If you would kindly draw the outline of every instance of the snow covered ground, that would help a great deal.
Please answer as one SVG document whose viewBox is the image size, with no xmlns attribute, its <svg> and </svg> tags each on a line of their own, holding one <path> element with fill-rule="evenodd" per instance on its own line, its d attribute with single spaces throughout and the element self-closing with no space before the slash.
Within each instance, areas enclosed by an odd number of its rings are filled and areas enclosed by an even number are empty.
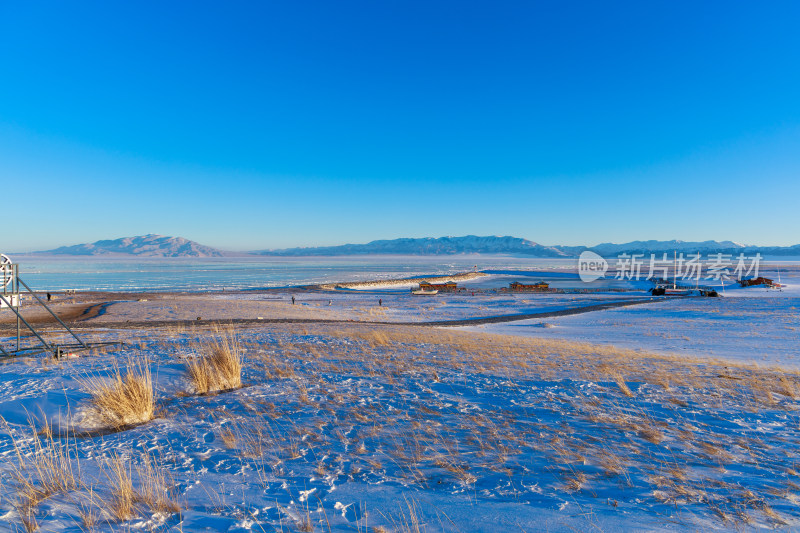
<svg viewBox="0 0 800 533">
<path fill-rule="evenodd" d="M 322 320 L 333 319 L 402 322 L 421 322 L 441 320 L 457 320 L 513 314 L 537 313 L 613 301 L 650 297 L 645 292 L 592 294 L 553 294 L 482 292 L 463 292 L 455 294 L 440 294 L 433 297 L 412 295 L 407 291 L 386 290 L 382 291 L 286 291 L 274 290 L 268 292 L 218 293 L 211 295 L 177 295 L 173 296 L 151 295 L 143 302 L 136 299 L 124 300 L 109 306 L 97 322 L 111 322 L 147 320 L 193 320 L 197 316 L 222 319 L 245 318 L 301 318 Z"/>
<path fill-rule="evenodd" d="M 720 298 L 685 298 L 579 315 L 470 327 L 463 329 L 515 335 L 565 339 L 605 344 L 670 354 L 723 359 L 738 362 L 751 362 L 763 365 L 776 365 L 795 369 L 800 368 L 800 276 L 795 272 L 784 273 L 782 280 L 786 286 L 781 291 L 762 287 L 743 288 L 730 285 Z"/>
<path fill-rule="evenodd" d="M 642 293 L 514 294 L 487 291 L 506 282 L 499 273 L 490 286 L 485 279 L 474 281 L 475 292 L 418 298 L 401 291 L 283 291 L 144 298 L 113 303 L 79 332 L 91 341 L 125 341 L 125 346 L 57 361 L 37 356 L 0 361 L 0 531 L 172 530 L 189 531 L 553 531 L 706 530 L 800 528 L 800 437 L 800 375 L 797 371 L 800 297 L 797 280 L 784 272 L 786 290 L 727 289 L 725 297 L 676 299 L 564 317 L 463 328 L 437 328 L 364 322 L 415 322 L 549 311 L 646 295 Z M 208 325 L 186 326 L 200 314 L 207 319 L 287 317 L 313 323 L 247 324 L 235 328 L 243 359 L 243 388 L 216 394 L 195 395 L 185 376 L 185 366 L 216 333 Z M 154 377 L 156 419 L 119 430 L 104 429 L 91 414 L 86 382 L 92 376 L 107 376 L 133 360 L 145 360 Z M 122 485 L 117 466 L 129 474 L 133 508 L 121 514 Z M 163 319 L 176 321 L 174 326 L 146 327 Z M 335 318 L 346 322 L 313 324 Z"/>
<path fill-rule="evenodd" d="M 244 358 L 244 388 L 214 395 L 193 395 L 184 377 L 184 361 L 211 332 L 195 330 L 98 334 L 98 338 L 125 338 L 128 348 L 56 362 L 35 359 L 5 360 L 1 370 L 0 409 L 7 422 L 0 441 L 3 470 L 0 528 L 80 531 L 88 529 L 264 531 L 464 531 L 597 529 L 602 531 L 712 529 L 800 526 L 796 503 L 800 479 L 794 458 L 800 450 L 798 435 L 799 376 L 647 357 L 610 348 L 402 327 L 292 327 L 239 329 Z M 87 376 L 107 374 L 133 357 L 147 357 L 153 370 L 158 406 L 156 420 L 116 432 L 99 432 L 86 418 L 88 395 L 81 384 Z M 48 456 L 50 448 L 65 452 L 75 483 L 26 500 L 15 470 L 34 485 L 46 486 L 34 457 Z M 129 469 L 134 489 L 142 492 L 127 519 L 114 515 L 119 483 L 112 470 L 118 456 Z M 163 474 L 153 482 L 153 469 Z"/>
</svg>

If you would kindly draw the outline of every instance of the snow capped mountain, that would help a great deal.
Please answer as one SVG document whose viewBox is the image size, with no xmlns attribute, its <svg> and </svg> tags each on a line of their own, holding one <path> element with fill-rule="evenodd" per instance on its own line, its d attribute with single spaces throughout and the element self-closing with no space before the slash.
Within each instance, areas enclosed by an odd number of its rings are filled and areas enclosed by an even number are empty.
<svg viewBox="0 0 800 533">
<path fill-rule="evenodd" d="M 348 244 L 337 246 L 293 248 L 248 252 L 255 255 L 290 256 L 335 256 L 380 254 L 387 255 L 448 255 L 471 254 L 505 254 L 535 257 L 566 258 L 578 257 L 586 249 L 605 257 L 615 257 L 621 254 L 670 254 L 674 252 L 688 254 L 699 253 L 703 255 L 720 253 L 735 255 L 760 253 L 765 256 L 785 256 L 800 257 L 800 244 L 786 247 L 764 247 L 744 245 L 733 241 L 708 241 L 696 242 L 676 240 L 662 241 L 635 241 L 621 244 L 605 243 L 590 247 L 582 246 L 543 245 L 527 239 L 509 236 L 481 236 L 470 235 L 458 237 L 451 236 L 436 238 L 401 238 L 389 240 L 377 240 L 364 244 Z M 44 254 L 90 256 L 192 257 L 221 257 L 248 254 L 221 251 L 184 238 L 151 234 L 143 236 L 98 241 L 93 243 L 61 247 L 57 249 L 33 253 Z"/>
<path fill-rule="evenodd" d="M 390 240 L 378 240 L 363 244 L 348 244 L 339 246 L 283 249 L 252 252 L 261 255 L 287 255 L 291 256 L 316 255 L 354 255 L 377 254 L 416 255 L 446 255 L 480 253 L 487 254 L 521 254 L 542 257 L 562 257 L 568 255 L 554 247 L 543 246 L 530 240 L 508 236 L 478 236 L 470 235 L 461 237 L 419 238 L 402 238 Z"/>
<path fill-rule="evenodd" d="M 649 240 L 647 241 L 634 241 L 622 244 L 605 243 L 589 248 L 593 251 L 603 256 L 615 256 L 621 253 L 661 253 L 666 252 L 670 253 L 674 251 L 680 253 L 729 253 L 735 250 L 744 250 L 745 246 L 732 241 L 714 241 L 690 242 L 679 240 L 660 241 Z"/>
<path fill-rule="evenodd" d="M 733 241 L 706 241 L 696 242 L 676 240 L 664 241 L 649 240 L 651 241 L 635 241 L 623 244 L 604 243 L 587 249 L 595 252 L 604 257 L 613 257 L 623 253 L 632 254 L 661 254 L 666 253 L 670 255 L 674 252 L 688 254 L 699 253 L 703 255 L 722 253 L 736 256 L 740 254 L 751 255 L 759 253 L 763 256 L 785 256 L 800 257 L 800 245 L 788 246 L 774 246 L 768 247 L 762 246 L 746 245 Z"/>
<path fill-rule="evenodd" d="M 108 240 L 101 240 L 94 243 L 60 247 L 56 249 L 35 253 L 61 255 L 88 255 L 92 256 L 105 255 L 130 255 L 148 257 L 221 257 L 227 254 L 219 250 L 179 237 L 171 237 L 153 234 L 149 235 Z"/>
<path fill-rule="evenodd" d="M 296 248 L 251 252 L 260 255 L 303 256 L 332 255 L 356 255 L 379 254 L 414 255 L 502 254 L 524 255 L 535 257 L 576 257 L 586 250 L 591 250 L 605 257 L 614 257 L 622 253 L 633 254 L 671 254 L 675 252 L 687 254 L 699 253 L 703 255 L 719 253 L 728 254 L 753 254 L 789 256 L 800 256 L 800 245 L 788 247 L 768 247 L 748 246 L 732 241 L 706 241 L 698 242 L 677 240 L 661 241 L 652 240 L 644 241 L 634 241 L 622 244 L 606 243 L 595 246 L 565 246 L 559 245 L 547 246 L 525 239 L 508 236 L 478 236 L 471 235 L 461 237 L 421 238 L 404 238 L 389 240 L 378 240 L 363 244 L 348 244 L 339 246 Z"/>
</svg>

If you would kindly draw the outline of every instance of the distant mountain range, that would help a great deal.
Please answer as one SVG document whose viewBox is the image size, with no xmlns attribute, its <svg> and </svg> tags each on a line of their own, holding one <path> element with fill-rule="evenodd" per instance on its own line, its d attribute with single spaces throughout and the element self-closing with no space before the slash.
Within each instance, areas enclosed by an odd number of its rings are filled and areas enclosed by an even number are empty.
<svg viewBox="0 0 800 533">
<path fill-rule="evenodd" d="M 417 238 L 403 238 L 391 240 L 378 240 L 363 244 L 347 244 L 339 246 L 298 248 L 259 251 L 251 253 L 262 255 L 298 256 L 339 255 L 392 254 L 405 255 L 446 255 L 479 253 L 488 254 L 518 254 L 542 257 L 560 257 L 566 255 L 555 247 L 544 246 L 529 240 L 508 236 L 502 237 L 492 236 L 486 237 L 467 236 L 463 237 Z"/>
<path fill-rule="evenodd" d="M 60 247 L 56 249 L 33 253 L 53 255 L 100 256 L 124 256 L 129 255 L 145 257 L 223 257 L 228 253 L 179 237 L 171 237 L 153 234 L 149 235 L 108 240 L 101 240 L 94 243 Z"/>
<path fill-rule="evenodd" d="M 547 246 L 525 239 L 507 236 L 476 236 L 425 238 L 404 238 L 389 240 L 378 240 L 363 244 L 348 244 L 337 246 L 293 248 L 236 253 L 219 250 L 179 237 L 152 235 L 98 241 L 90 244 L 82 244 L 33 253 L 55 255 L 92 256 L 190 257 L 217 257 L 249 255 L 280 256 L 334 256 L 383 254 L 410 255 L 506 254 L 536 257 L 576 257 L 586 250 L 593 251 L 604 257 L 614 257 L 622 253 L 670 253 L 674 251 L 688 253 L 760 254 L 767 256 L 800 256 L 800 244 L 786 247 L 765 247 L 745 245 L 731 241 L 714 241 L 690 242 L 677 240 L 665 241 L 635 241 L 623 244 L 604 243 L 596 246 Z"/>
<path fill-rule="evenodd" d="M 674 240 L 664 241 L 648 240 L 650 241 L 634 241 L 623 244 L 604 243 L 590 248 L 577 247 L 569 248 L 579 253 L 586 249 L 593 251 L 604 257 L 614 257 L 622 253 L 634 254 L 669 253 L 675 251 L 679 253 L 700 253 L 704 255 L 720 253 L 737 255 L 743 253 L 748 256 L 758 253 L 764 256 L 800 256 L 800 244 L 784 247 L 774 246 L 770 247 L 746 245 L 730 241 L 706 241 L 698 242 Z M 559 248 L 567 250 L 568 246 Z"/>
<path fill-rule="evenodd" d="M 341 255 L 393 254 L 404 255 L 506 254 L 539 257 L 576 257 L 586 250 L 593 251 L 604 257 L 614 257 L 622 253 L 667 253 L 678 252 L 707 254 L 711 253 L 748 254 L 760 253 L 764 255 L 800 256 L 800 245 L 785 247 L 767 247 L 749 246 L 730 241 L 714 241 L 690 242 L 677 240 L 665 241 L 635 241 L 623 244 L 604 243 L 593 247 L 582 246 L 542 245 L 526 239 L 507 236 L 465 236 L 459 237 L 424 238 L 405 238 L 390 240 L 379 240 L 364 244 L 350 244 L 326 247 L 293 248 L 250 252 L 261 255 L 293 256 Z"/>
</svg>

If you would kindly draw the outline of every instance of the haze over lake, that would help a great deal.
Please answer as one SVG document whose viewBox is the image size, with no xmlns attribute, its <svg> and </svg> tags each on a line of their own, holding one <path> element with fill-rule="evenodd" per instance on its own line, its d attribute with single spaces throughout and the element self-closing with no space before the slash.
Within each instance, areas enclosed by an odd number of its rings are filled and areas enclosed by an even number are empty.
<svg viewBox="0 0 800 533">
<path fill-rule="evenodd" d="M 449 274 L 480 269 L 522 270 L 565 269 L 575 266 L 575 259 L 518 258 L 503 256 L 469 256 L 428 257 L 414 256 L 383 256 L 290 258 L 274 257 L 220 258 L 104 258 L 19 256 L 20 276 L 34 289 L 55 291 L 64 289 L 129 291 L 150 290 L 173 290 L 188 291 L 234 289 L 250 289 L 324 283 L 397 278 L 438 274 Z"/>
</svg>

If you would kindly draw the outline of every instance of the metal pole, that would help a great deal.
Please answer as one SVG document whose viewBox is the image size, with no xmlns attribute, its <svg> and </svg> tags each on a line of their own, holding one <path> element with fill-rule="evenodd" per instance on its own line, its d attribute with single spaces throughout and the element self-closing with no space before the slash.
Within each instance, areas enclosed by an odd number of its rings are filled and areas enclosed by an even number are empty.
<svg viewBox="0 0 800 533">
<path fill-rule="evenodd" d="M 42 343 L 48 350 L 51 349 L 50 346 L 38 333 L 20 314 L 18 311 L 11 306 L 9 301 L 2 295 L 0 295 L 0 299 L 17 315 L 18 319 L 22 321 L 33 333 Z"/>
<path fill-rule="evenodd" d="M 21 305 L 21 300 L 19 294 L 19 286 L 17 281 L 18 277 L 18 265 L 13 265 L 13 271 L 12 288 L 14 284 L 16 285 L 15 289 L 18 296 L 18 305 Z M 21 338 L 20 318 L 21 317 L 17 316 L 16 325 L 17 325 L 16 348 L 17 353 L 20 349 L 20 336 Z"/>
<path fill-rule="evenodd" d="M 30 288 L 21 278 L 17 277 L 17 281 L 22 284 L 45 309 L 67 330 L 84 348 L 89 348 L 67 325 L 45 304 Z"/>
<path fill-rule="evenodd" d="M 11 280 L 11 285 L 17 294 L 17 305 L 23 305 L 19 298 L 19 283 L 17 280 L 17 276 L 19 273 L 19 265 L 15 265 L 11 267 L 13 270 L 12 275 L 14 276 Z M 20 326 L 19 321 L 19 316 L 17 316 L 17 351 L 19 351 Z M 16 308 L 19 310 L 19 307 Z"/>
</svg>

